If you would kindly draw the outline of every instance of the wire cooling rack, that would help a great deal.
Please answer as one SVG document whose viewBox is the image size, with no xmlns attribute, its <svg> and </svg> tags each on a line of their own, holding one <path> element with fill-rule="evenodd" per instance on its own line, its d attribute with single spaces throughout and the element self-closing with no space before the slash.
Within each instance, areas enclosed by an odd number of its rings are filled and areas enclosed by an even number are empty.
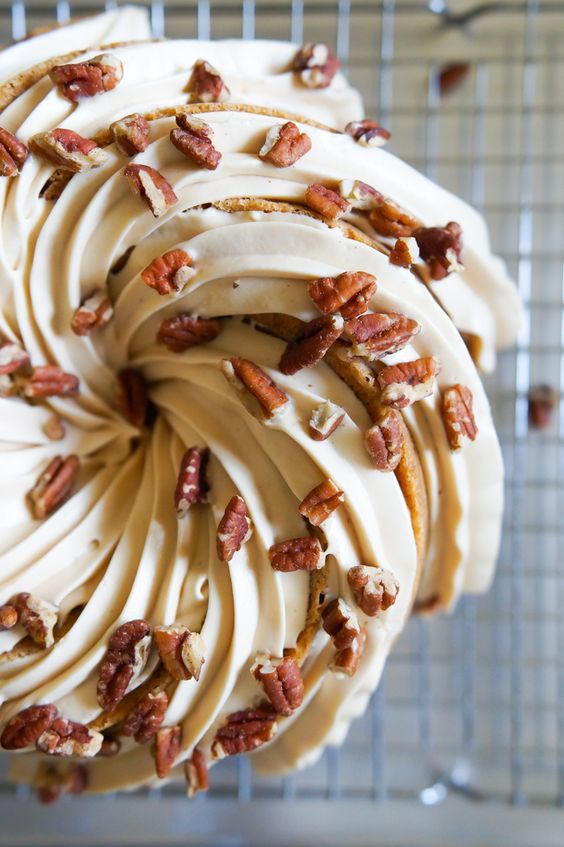
<svg viewBox="0 0 564 847">
<path fill-rule="evenodd" d="M 525 302 L 525 320 L 516 349 L 500 354 L 496 374 L 487 381 L 507 465 L 505 532 L 498 573 L 492 592 L 485 598 L 465 598 L 452 618 L 413 620 L 397 646 L 366 716 L 355 723 L 342 750 L 330 750 L 315 767 L 286 779 L 263 779 L 253 774 L 249 760 L 228 761 L 213 770 L 213 790 L 188 808 L 174 787 L 159 793 L 156 806 L 140 797 L 63 801 L 61 811 L 15 811 L 27 794 L 0 777 L 0 818 L 17 821 L 2 844 L 80 844 L 258 843 L 320 843 L 373 844 L 388 829 L 400 844 L 400 829 L 409 844 L 441 844 L 439 828 L 449 844 L 521 844 L 562 843 L 564 815 L 554 818 L 554 842 L 550 838 L 547 814 L 564 805 L 564 526 L 564 414 L 557 408 L 551 428 L 541 434 L 528 432 L 527 395 L 530 384 L 549 383 L 564 396 L 564 308 L 564 3 L 506 2 L 479 4 L 382 0 L 194 0 L 190 3 L 156 0 L 148 5 L 155 36 L 315 39 L 334 43 L 352 83 L 362 90 L 369 115 L 378 116 L 393 135 L 392 150 L 481 209 L 487 218 L 496 250 L 505 257 Z M 0 2 L 0 41 L 22 37 L 35 26 L 101 10 L 102 2 Z M 441 97 L 437 73 L 450 61 L 470 62 L 470 71 L 457 89 Z M 454 809 L 428 840 L 419 840 L 428 822 L 424 806 Z M 508 806 L 528 806 L 529 812 L 510 833 L 503 815 Z M 126 809 L 128 827 L 120 827 L 120 810 Z M 467 841 L 466 819 L 477 840 Z M 409 803 L 410 813 L 389 814 Z M 542 829 L 536 823 L 539 808 L 544 809 Z"/>
</svg>

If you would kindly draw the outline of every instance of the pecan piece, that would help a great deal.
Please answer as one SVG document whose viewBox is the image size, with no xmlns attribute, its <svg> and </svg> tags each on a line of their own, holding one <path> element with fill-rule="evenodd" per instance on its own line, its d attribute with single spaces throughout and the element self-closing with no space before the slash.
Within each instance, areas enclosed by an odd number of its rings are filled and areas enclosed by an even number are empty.
<svg viewBox="0 0 564 847">
<path fill-rule="evenodd" d="M 320 89 L 328 87 L 341 66 L 340 62 L 325 43 L 321 42 L 304 44 L 297 53 L 293 62 L 293 70 L 299 77 L 304 86 L 314 89 Z"/>
<path fill-rule="evenodd" d="M 221 330 L 221 323 L 216 319 L 206 318 L 193 316 L 188 313 L 181 313 L 175 317 L 163 320 L 157 334 L 157 341 L 167 347 L 171 352 L 180 353 L 195 346 L 214 340 L 219 334 Z"/>
<path fill-rule="evenodd" d="M 71 324 L 71 329 L 76 335 L 83 336 L 89 335 L 92 331 L 100 329 L 107 325 L 113 315 L 113 307 L 104 289 L 97 289 L 84 299 L 79 307 L 74 313 Z"/>
<path fill-rule="evenodd" d="M 350 352 L 354 355 L 366 358 L 371 361 L 377 360 L 403 349 L 421 331 L 421 326 L 417 321 L 413 320 L 402 314 L 392 313 L 368 313 L 346 321 L 343 334 L 352 344 Z"/>
<path fill-rule="evenodd" d="M 146 423 L 149 404 L 147 385 L 141 373 L 134 369 L 128 368 L 119 372 L 117 384 L 117 404 L 121 413 L 132 426 L 140 428 Z"/>
<path fill-rule="evenodd" d="M 450 63 L 442 66 L 439 71 L 438 78 L 438 87 L 441 97 L 449 94 L 461 84 L 467 76 L 471 67 L 469 63 Z"/>
<path fill-rule="evenodd" d="M 258 708 L 256 709 L 246 709 L 232 713 L 228 716 L 225 724 L 218 729 L 212 747 L 212 755 L 214 759 L 222 759 L 228 756 L 241 754 L 256 749 L 273 738 L 277 731 L 276 714 L 269 708 Z"/>
<path fill-rule="evenodd" d="M 365 119 L 358 121 L 353 121 L 348 123 L 345 128 L 345 133 L 349 134 L 356 142 L 364 146 L 377 147 L 383 146 L 388 142 L 391 137 L 390 132 L 385 129 L 376 122 L 369 119 Z"/>
<path fill-rule="evenodd" d="M 389 257 L 390 263 L 400 267 L 409 268 L 419 257 L 419 248 L 416 238 L 412 237 L 403 237 L 397 239 L 393 248 L 390 253 Z"/>
<path fill-rule="evenodd" d="M 15 395 L 19 392 L 21 385 L 21 377 L 29 376 L 31 372 L 31 365 L 29 355 L 26 351 L 17 344 L 10 341 L 0 342 L 0 397 L 6 397 Z"/>
<path fill-rule="evenodd" d="M 191 95 L 191 102 L 201 102 L 205 103 L 216 102 L 224 102 L 229 99 L 230 92 L 218 71 L 209 63 L 202 59 L 200 59 L 195 62 L 191 76 L 186 89 Z"/>
<path fill-rule="evenodd" d="M 58 768 L 51 764 L 42 763 L 33 778 L 32 785 L 36 790 L 38 801 L 43 804 L 51 804 L 57 801 L 62 794 L 66 793 L 76 795 L 83 793 L 88 783 L 88 777 L 86 769 L 83 765 L 76 763 L 67 768 L 64 773 Z"/>
<path fill-rule="evenodd" d="M 54 365 L 34 366 L 31 376 L 25 383 L 22 390 L 23 396 L 27 399 L 34 400 L 57 396 L 62 397 L 75 396 L 79 390 L 79 379 L 74 375 L 63 371 L 60 367 Z"/>
<path fill-rule="evenodd" d="M 299 511 L 309 522 L 312 526 L 318 526 L 324 522 L 344 501 L 344 493 L 337 487 L 333 481 L 329 479 L 325 479 L 318 485 L 312 489 L 299 505 Z"/>
<path fill-rule="evenodd" d="M 54 458 L 39 477 L 34 488 L 28 493 L 35 519 L 42 519 L 52 514 L 67 498 L 78 475 L 80 464 L 79 459 L 76 455 L 72 454 L 64 458 L 58 456 Z"/>
<path fill-rule="evenodd" d="M 137 619 L 125 623 L 118 627 L 109 640 L 108 647 L 102 659 L 97 687 L 97 696 L 99 704 L 109 713 L 114 712 L 133 682 L 143 670 L 146 664 L 151 645 L 151 627 L 146 621 Z"/>
<path fill-rule="evenodd" d="M 122 735 L 134 738 L 136 742 L 143 744 L 151 740 L 156 734 L 163 723 L 169 700 L 166 691 L 154 693 L 149 692 L 133 707 L 124 720 L 121 730 Z"/>
<path fill-rule="evenodd" d="M 429 266 L 431 278 L 435 280 L 441 280 L 452 272 L 464 270 L 464 266 L 461 262 L 462 256 L 462 228 L 458 223 L 450 221 L 445 227 L 420 227 L 411 232 L 419 247 L 421 257 Z"/>
<path fill-rule="evenodd" d="M 283 124 L 274 125 L 268 132 L 265 141 L 258 154 L 261 159 L 269 162 L 277 168 L 285 168 L 291 166 L 310 151 L 312 145 L 311 140 L 306 133 L 302 133 L 294 122 L 290 121 Z"/>
<path fill-rule="evenodd" d="M 528 395 L 528 416 L 530 427 L 537 429 L 546 429 L 551 425 L 553 412 L 557 402 L 557 393 L 552 386 L 545 384 L 539 384 L 530 387 Z"/>
<path fill-rule="evenodd" d="M 50 131 L 34 135 L 30 140 L 30 147 L 34 153 L 39 153 L 62 169 L 76 173 L 99 167 L 107 160 L 108 154 L 92 140 L 84 137 L 71 130 L 63 128 L 56 128 Z"/>
<path fill-rule="evenodd" d="M 133 156 L 145 150 L 149 143 L 149 136 L 150 130 L 149 123 L 143 115 L 134 113 L 111 123 L 110 128 L 115 145 L 120 152 L 127 156 Z"/>
<path fill-rule="evenodd" d="M 448 440 L 452 450 L 460 450 L 464 445 L 465 440 L 474 441 L 477 435 L 478 430 L 473 412 L 473 398 L 472 393 L 466 385 L 456 384 L 444 391 L 442 402 L 442 416 Z"/>
<path fill-rule="evenodd" d="M 351 646 L 360 633 L 360 626 L 357 618 L 354 612 L 342 598 L 336 598 L 328 603 L 322 610 L 322 622 L 323 628 L 327 634 L 331 636 L 332 642 L 338 652 Z"/>
<path fill-rule="evenodd" d="M 376 566 L 358 565 L 349 569 L 347 579 L 357 604 L 365 614 L 372 617 L 377 615 L 381 611 L 385 611 L 395 603 L 399 590 L 399 584 L 393 574 L 389 571 Z"/>
<path fill-rule="evenodd" d="M 21 171 L 23 166 L 29 155 L 29 151 L 25 144 L 18 140 L 15 135 L 4 128 L 0 127 L 0 177 L 16 177 Z"/>
<path fill-rule="evenodd" d="M 350 645 L 336 652 L 329 666 L 329 670 L 341 677 L 346 676 L 352 677 L 357 671 L 364 648 L 366 637 L 366 633 L 363 627 L 355 637 Z"/>
<path fill-rule="evenodd" d="M 343 409 L 327 399 L 326 401 L 312 410 L 309 422 L 309 433 L 313 440 L 318 441 L 323 441 L 330 437 L 344 420 L 345 414 Z"/>
<path fill-rule="evenodd" d="M 339 182 L 339 190 L 341 197 L 348 201 L 354 209 L 367 210 L 378 207 L 385 199 L 381 193 L 368 184 L 358 180 L 346 179 Z"/>
<path fill-rule="evenodd" d="M 162 779 L 166 777 L 179 753 L 182 740 L 182 730 L 180 726 L 175 726 L 162 728 L 156 733 L 155 742 L 154 753 L 157 776 Z"/>
<path fill-rule="evenodd" d="M 316 365 L 340 336 L 344 326 L 344 319 L 337 315 L 324 315 L 305 324 L 294 339 L 289 342 L 279 362 L 279 370 L 286 375 L 292 375 L 305 367 L 310 367 Z"/>
<path fill-rule="evenodd" d="M 50 648 L 54 643 L 53 631 L 58 621 L 58 608 L 45 600 L 28 593 L 19 593 L 10 600 L 10 604 L 15 608 L 18 614 L 18 623 L 23 626 L 28 636 L 39 646 L 45 649 Z"/>
<path fill-rule="evenodd" d="M 218 525 L 216 542 L 218 558 L 222 561 L 229 562 L 235 553 L 239 551 L 242 545 L 248 541 L 252 534 L 251 519 L 245 501 L 237 495 L 231 498 Z"/>
<path fill-rule="evenodd" d="M 375 276 L 358 270 L 357 272 L 344 272 L 336 277 L 319 278 L 310 282 L 308 288 L 308 295 L 323 314 L 328 314 L 338 311 L 345 318 L 353 318 L 366 311 L 367 303 L 376 291 L 377 285 Z"/>
<path fill-rule="evenodd" d="M 281 541 L 271 546 L 268 552 L 269 559 L 274 570 L 286 573 L 302 570 L 310 571 L 323 568 L 324 560 L 322 548 L 319 539 L 309 536 Z"/>
<path fill-rule="evenodd" d="M 98 753 L 102 745 L 103 737 L 101 733 L 82 724 L 58 716 L 53 722 L 39 737 L 36 742 L 37 749 L 49 755 L 64 757 L 93 757 Z"/>
<path fill-rule="evenodd" d="M 320 184 L 310 184 L 306 190 L 305 197 L 305 202 L 307 206 L 328 220 L 335 221 L 351 210 L 351 204 L 337 193 L 327 188 Z"/>
<path fill-rule="evenodd" d="M 188 449 L 182 457 L 175 493 L 175 507 L 179 518 L 184 517 L 192 504 L 206 502 L 209 486 L 206 476 L 207 465 L 209 460 L 209 450 L 195 446 Z"/>
<path fill-rule="evenodd" d="M 296 660 L 288 656 L 280 658 L 259 654 L 251 668 L 251 675 L 262 685 L 265 694 L 276 713 L 285 716 L 289 716 L 302 704 L 304 695 L 304 686 L 299 666 Z"/>
<path fill-rule="evenodd" d="M 155 628 L 154 633 L 155 642 L 161 661 L 172 678 L 178 680 L 188 680 L 194 678 L 197 682 L 200 677 L 202 667 L 205 662 L 205 642 L 199 633 L 193 632 L 186 626 L 181 623 L 169 626 L 160 626 Z"/>
<path fill-rule="evenodd" d="M 14 627 L 18 622 L 18 613 L 16 608 L 10 604 L 5 604 L 0 606 L 0 632 Z"/>
<path fill-rule="evenodd" d="M 402 409 L 432 394 L 435 383 L 435 379 L 440 370 L 439 362 L 434 356 L 430 356 L 382 368 L 378 373 L 377 378 L 382 392 L 380 401 L 397 409 Z"/>
<path fill-rule="evenodd" d="M 381 235 L 394 238 L 407 237 L 411 236 L 420 223 L 408 213 L 388 198 L 384 197 L 371 209 L 369 216 L 369 220 L 374 229 Z"/>
<path fill-rule="evenodd" d="M 229 359 L 224 359 L 221 364 L 222 371 L 227 380 L 238 389 L 246 390 L 257 400 L 265 419 L 270 419 L 284 411 L 290 399 L 259 366 L 249 360 L 238 357 L 233 357 Z"/>
<path fill-rule="evenodd" d="M 181 153 L 201 167 L 210 170 L 216 170 L 223 155 L 215 148 L 211 139 L 212 129 L 208 124 L 197 118 L 181 113 L 175 118 L 178 126 L 170 132 L 170 139 L 173 144 Z"/>
<path fill-rule="evenodd" d="M 174 249 L 157 257 L 140 273 L 145 284 L 162 296 L 180 292 L 194 275 L 196 271 L 192 268 L 193 258 L 182 249 Z"/>
<path fill-rule="evenodd" d="M 64 97 L 72 102 L 76 102 L 82 98 L 88 98 L 114 89 L 119 83 L 123 76 L 123 65 L 117 57 L 111 54 L 104 53 L 96 56 L 84 62 L 54 66 L 49 73 L 50 78 Z"/>
<path fill-rule="evenodd" d="M 144 199 L 153 215 L 157 218 L 165 214 L 168 208 L 177 202 L 178 198 L 170 184 L 163 175 L 153 168 L 145 165 L 131 164 L 124 168 L 123 174 L 127 179 L 133 192 Z"/>
<path fill-rule="evenodd" d="M 56 706 L 52 704 L 44 704 L 31 706 L 21 711 L 10 720 L 5 727 L 0 738 L 0 744 L 4 749 L 11 750 L 22 749 L 34 745 L 39 737 L 52 725 L 58 714 Z"/>
<path fill-rule="evenodd" d="M 209 778 L 208 769 L 204 754 L 200 749 L 196 747 L 193 752 L 191 758 L 187 760 L 184 766 L 186 782 L 187 796 L 191 798 L 201 791 L 207 791 L 209 787 Z"/>
<path fill-rule="evenodd" d="M 403 447 L 403 436 L 399 412 L 394 409 L 388 409 L 381 414 L 378 420 L 364 433 L 364 445 L 372 463 L 378 470 L 389 472 L 395 470 L 401 460 Z"/>
<path fill-rule="evenodd" d="M 47 201 L 55 201 L 59 199 L 63 191 L 74 175 L 72 172 L 63 168 L 58 168 L 47 178 L 39 193 L 39 197 Z"/>
</svg>

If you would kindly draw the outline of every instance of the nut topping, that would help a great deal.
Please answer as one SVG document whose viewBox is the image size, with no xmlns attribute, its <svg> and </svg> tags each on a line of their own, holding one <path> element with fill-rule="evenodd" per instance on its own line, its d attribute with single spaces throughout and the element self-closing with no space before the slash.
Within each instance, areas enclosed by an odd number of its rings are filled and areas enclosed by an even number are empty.
<svg viewBox="0 0 564 847">
<path fill-rule="evenodd" d="M 64 97 L 72 102 L 76 102 L 81 99 L 94 96 L 114 89 L 119 83 L 123 76 L 123 66 L 121 62 L 116 56 L 105 53 L 81 63 L 58 65 L 52 68 L 49 75 L 53 83 L 57 86 Z"/>
<path fill-rule="evenodd" d="M 162 779 L 166 777 L 179 753 L 182 740 L 182 730 L 180 726 L 176 725 L 171 727 L 166 727 L 159 730 L 156 735 L 154 753 L 157 776 Z"/>
<path fill-rule="evenodd" d="M 283 124 L 274 125 L 268 132 L 264 143 L 258 154 L 261 159 L 269 162 L 277 168 L 285 168 L 294 164 L 310 150 L 312 145 L 311 140 L 306 133 L 301 133 L 296 124 L 290 121 Z"/>
<path fill-rule="evenodd" d="M 17 344 L 10 341 L 0 341 L 0 397 L 16 395 L 21 387 L 21 377 L 29 376 L 31 372 L 31 365 L 29 355 L 26 351 Z"/>
<path fill-rule="evenodd" d="M 51 131 L 34 135 L 30 140 L 30 147 L 34 153 L 39 153 L 60 168 L 76 173 L 99 167 L 107 160 L 108 154 L 92 140 L 84 137 L 71 130 L 62 128 L 56 128 Z"/>
<path fill-rule="evenodd" d="M 208 769 L 204 754 L 200 749 L 196 747 L 193 752 L 192 757 L 185 762 L 185 772 L 187 795 L 190 799 L 201 791 L 207 791 L 209 787 L 209 778 Z"/>
<path fill-rule="evenodd" d="M 75 455 L 70 455 L 65 458 L 58 456 L 53 458 L 45 470 L 39 477 L 34 487 L 28 495 L 30 500 L 33 514 L 36 519 L 44 519 L 54 512 L 67 498 L 70 493 L 78 474 L 80 465 L 79 458 Z"/>
<path fill-rule="evenodd" d="M 199 633 L 191 632 L 189 628 L 181 623 L 170 626 L 164 626 L 156 627 L 154 631 L 155 642 L 161 661 L 172 678 L 179 680 L 189 680 L 193 678 L 198 682 L 202 667 L 205 662 L 205 642 Z"/>
<path fill-rule="evenodd" d="M 435 280 L 441 280 L 452 272 L 464 270 L 461 260 L 462 252 L 462 230 L 459 224 L 451 221 L 444 227 L 420 227 L 414 230 L 412 234 L 417 241 L 421 257 L 429 266 L 431 278 Z"/>
<path fill-rule="evenodd" d="M 309 422 L 309 433 L 313 440 L 318 441 L 324 441 L 332 435 L 344 419 L 345 413 L 343 409 L 327 399 L 326 401 L 312 410 Z"/>
<path fill-rule="evenodd" d="M 222 759 L 228 756 L 249 752 L 261 746 L 273 738 L 277 731 L 276 714 L 269 708 L 259 708 L 257 709 L 247 709 L 233 713 L 228 716 L 225 724 L 218 729 L 212 747 L 212 755 L 214 759 Z"/>
<path fill-rule="evenodd" d="M 326 219 L 333 221 L 338 219 L 351 210 L 351 204 L 344 199 L 338 194 L 320 184 L 313 184 L 307 187 L 305 195 L 305 201 L 306 205 Z"/>
<path fill-rule="evenodd" d="M 397 352 L 407 346 L 411 341 L 421 330 L 421 326 L 417 321 L 410 319 L 404 314 L 392 313 L 368 313 L 346 321 L 343 335 L 352 343 L 350 354 L 366 358 L 371 361 L 380 359 L 387 355 Z"/>
<path fill-rule="evenodd" d="M 348 179 L 339 181 L 339 189 L 340 195 L 349 202 L 354 209 L 365 210 L 369 210 L 378 207 L 385 199 L 382 194 L 371 186 L 359 180 L 352 180 Z"/>
<path fill-rule="evenodd" d="M 209 486 L 206 476 L 206 471 L 209 458 L 209 450 L 195 446 L 188 449 L 182 457 L 175 493 L 175 507 L 179 518 L 184 517 L 193 503 L 206 503 Z"/>
<path fill-rule="evenodd" d="M 380 126 L 377 122 L 367 119 L 359 121 L 354 121 L 347 124 L 344 131 L 351 136 L 356 142 L 362 145 L 372 147 L 377 147 L 384 146 L 389 140 L 391 136 L 390 132 Z"/>
<path fill-rule="evenodd" d="M 53 722 L 39 737 L 36 742 L 37 749 L 49 755 L 64 757 L 93 757 L 98 753 L 102 745 L 103 737 L 101 733 L 82 724 L 58 717 Z"/>
<path fill-rule="evenodd" d="M 356 672 L 359 666 L 361 657 L 364 650 L 366 633 L 363 627 L 349 646 L 337 651 L 334 656 L 332 661 L 329 665 L 329 670 L 340 677 L 347 676 L 352 677 Z"/>
<path fill-rule="evenodd" d="M 214 102 L 224 102 L 229 99 L 230 92 L 219 73 L 213 66 L 203 59 L 200 59 L 195 62 L 192 73 L 186 89 L 191 95 L 191 102 L 198 102 L 207 103 Z"/>
<path fill-rule="evenodd" d="M 293 70 L 299 77 L 303 85 L 312 89 L 320 89 L 328 87 L 341 66 L 340 62 L 325 43 L 319 42 L 315 43 L 307 43 L 302 46 L 296 55 L 293 62 Z"/>
<path fill-rule="evenodd" d="M 84 792 L 88 783 L 88 775 L 86 769 L 82 764 L 74 763 L 63 772 L 52 764 L 43 762 L 38 769 L 31 784 L 36 790 L 38 801 L 43 804 L 52 804 L 58 800 L 62 794 L 78 795 Z"/>
<path fill-rule="evenodd" d="M 39 737 L 50 727 L 57 717 L 58 712 L 56 706 L 50 704 L 29 706 L 10 719 L 5 727 L 0 738 L 0 744 L 4 749 L 11 750 L 22 749 L 34 745 Z"/>
<path fill-rule="evenodd" d="M 323 628 L 327 634 L 331 636 L 334 645 L 337 651 L 340 651 L 351 646 L 360 633 L 360 627 L 356 616 L 354 612 L 342 598 L 336 598 L 328 603 L 324 608 L 322 612 L 322 620 Z"/>
<path fill-rule="evenodd" d="M 452 450 L 460 450 L 464 445 L 465 440 L 474 441 L 477 435 L 478 430 L 473 412 L 473 396 L 469 388 L 464 385 L 456 384 L 447 389 L 443 394 L 442 407 L 442 416 L 448 440 Z"/>
<path fill-rule="evenodd" d="M 375 277 L 368 273 L 359 271 L 355 272 L 345 272 L 335 277 L 318 278 L 310 282 L 308 288 L 308 295 L 323 314 L 330 314 L 337 311 L 345 318 L 353 318 L 366 311 L 367 303 L 376 291 L 377 285 Z"/>
<path fill-rule="evenodd" d="M 227 380 L 239 390 L 246 390 L 257 400 L 264 417 L 269 420 L 284 411 L 289 398 L 259 366 L 249 360 L 238 357 L 222 360 L 221 367 L 223 373 Z"/>
<path fill-rule="evenodd" d="M 57 607 L 48 602 L 28 593 L 19 593 L 10 600 L 10 604 L 15 608 L 18 614 L 18 623 L 23 626 L 28 636 L 39 646 L 45 649 L 50 648 L 54 643 L 53 631 L 58 621 L 58 611 Z"/>
<path fill-rule="evenodd" d="M 110 639 L 107 650 L 102 659 L 97 687 L 97 696 L 99 704 L 109 713 L 114 712 L 132 684 L 145 667 L 151 644 L 151 627 L 146 621 L 137 619 L 127 622 L 118 627 Z"/>
<path fill-rule="evenodd" d="M 57 168 L 49 176 L 40 190 L 39 197 L 47 201 L 55 201 L 59 199 L 64 189 L 68 184 L 74 175 L 71 171 L 63 168 Z"/>
<path fill-rule="evenodd" d="M 551 424 L 554 409 L 557 403 L 557 393 L 552 386 L 545 384 L 539 384 L 530 387 L 528 395 L 528 414 L 529 424 L 532 428 L 539 429 L 547 429 Z"/>
<path fill-rule="evenodd" d="M 71 325 L 71 329 L 76 335 L 85 336 L 89 335 L 92 331 L 100 329 L 107 325 L 113 315 L 113 307 L 104 289 L 96 289 L 91 295 L 84 300 L 74 314 Z"/>
<path fill-rule="evenodd" d="M 222 561 L 229 562 L 235 553 L 239 551 L 242 545 L 248 541 L 252 534 L 251 520 L 245 501 L 238 495 L 232 497 L 227 506 L 218 526 L 216 542 L 218 558 Z"/>
<path fill-rule="evenodd" d="M 419 257 L 419 248 L 417 241 L 414 237 L 403 237 L 397 239 L 389 257 L 390 263 L 400 267 L 409 268 Z"/>
<path fill-rule="evenodd" d="M 149 134 L 150 130 L 149 123 L 143 115 L 135 113 L 111 123 L 110 128 L 114 142 L 118 150 L 126 156 L 133 156 L 145 150 L 149 143 Z"/>
<path fill-rule="evenodd" d="M 153 168 L 145 165 L 130 164 L 124 169 L 123 174 L 127 178 L 133 192 L 144 199 L 153 215 L 157 218 L 165 214 L 168 208 L 177 202 L 178 198 L 170 184 L 163 175 Z"/>
<path fill-rule="evenodd" d="M 201 167 L 211 170 L 216 170 L 223 156 L 214 146 L 211 139 L 213 132 L 211 127 L 200 119 L 181 113 L 176 118 L 177 127 L 170 132 L 170 139 L 173 144 L 181 153 Z"/>
<path fill-rule="evenodd" d="M 318 526 L 324 522 L 344 501 L 344 493 L 340 491 L 333 481 L 329 479 L 325 479 L 322 483 L 313 488 L 309 493 L 302 501 L 299 506 L 299 512 L 308 519 L 309 523 L 314 526 Z"/>
<path fill-rule="evenodd" d="M 4 128 L 0 127 L 0 177 L 16 177 L 21 171 L 23 166 L 29 155 L 29 150 L 16 136 Z"/>
<path fill-rule="evenodd" d="M 404 210 L 387 198 L 383 197 L 369 213 L 369 220 L 374 229 L 381 235 L 394 238 L 407 237 L 411 236 L 419 225 L 419 222 Z"/>
<path fill-rule="evenodd" d="M 381 402 L 394 408 L 401 409 L 432 394 L 435 383 L 435 378 L 440 371 L 439 361 L 433 356 L 431 356 L 382 368 L 377 375 L 378 382 L 382 391 Z"/>
<path fill-rule="evenodd" d="M 132 426 L 141 428 L 146 422 L 149 403 L 146 383 L 141 373 L 134 369 L 128 368 L 119 372 L 117 386 L 117 404 L 121 413 Z"/>
<path fill-rule="evenodd" d="M 287 657 L 279 658 L 259 654 L 251 668 L 251 674 L 261 684 L 268 699 L 276 713 L 285 716 L 289 716 L 302 704 L 304 695 L 304 686 L 299 666 L 295 658 Z"/>
<path fill-rule="evenodd" d="M 307 536 L 288 540 L 272 545 L 268 552 L 269 559 L 274 570 L 286 573 L 302 570 L 310 571 L 323 568 L 324 560 L 321 544 L 316 537 Z"/>
<path fill-rule="evenodd" d="M 122 736 L 134 737 L 135 741 L 141 744 L 146 743 L 154 737 L 162 725 L 169 702 L 167 693 L 162 691 L 154 694 L 150 692 L 143 696 L 127 715 L 121 729 Z"/>
<path fill-rule="evenodd" d="M 459 86 L 466 78 L 471 68 L 470 63 L 449 63 L 441 66 L 438 76 L 438 86 L 441 97 L 449 94 Z"/>
<path fill-rule="evenodd" d="M 343 318 L 337 315 L 324 315 L 305 324 L 294 339 L 289 342 L 279 362 L 279 370 L 286 375 L 292 375 L 305 367 L 311 367 L 320 361 L 335 341 L 340 337 L 344 324 Z"/>
<path fill-rule="evenodd" d="M 77 395 L 79 389 L 79 380 L 75 375 L 64 372 L 57 365 L 46 365 L 34 367 L 30 378 L 26 380 L 21 393 L 26 399 L 35 400 L 52 397 L 65 397 Z"/>
<path fill-rule="evenodd" d="M 385 611 L 395 603 L 399 590 L 399 584 L 391 572 L 376 566 L 359 565 L 349 569 L 347 576 L 348 582 L 357 604 L 366 615 L 374 617 L 381 611 Z"/>
<path fill-rule="evenodd" d="M 174 249 L 157 257 L 140 273 L 145 284 L 153 289 L 161 296 L 179 293 L 195 274 L 192 257 L 182 249 Z"/>
<path fill-rule="evenodd" d="M 393 409 L 388 409 L 381 414 L 378 420 L 364 433 L 364 444 L 371 461 L 376 469 L 389 472 L 395 470 L 401 460 L 403 447 L 403 436 L 399 412 Z"/>
<path fill-rule="evenodd" d="M 0 632 L 13 628 L 18 622 L 18 613 L 15 607 L 9 604 L 0 605 Z"/>
<path fill-rule="evenodd" d="M 173 318 L 163 320 L 157 334 L 157 341 L 167 347 L 171 352 L 180 353 L 193 347 L 214 340 L 219 334 L 221 330 L 221 323 L 216 319 L 197 317 L 184 312 Z"/>
</svg>

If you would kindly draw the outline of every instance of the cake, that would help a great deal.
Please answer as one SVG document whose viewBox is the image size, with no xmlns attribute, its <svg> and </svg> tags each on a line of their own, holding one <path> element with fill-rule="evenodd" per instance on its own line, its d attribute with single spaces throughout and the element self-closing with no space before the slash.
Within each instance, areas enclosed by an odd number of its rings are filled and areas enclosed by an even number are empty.
<svg viewBox="0 0 564 847">
<path fill-rule="evenodd" d="M 64 792 L 107 792 L 186 779 L 189 796 L 208 787 L 210 765 L 227 756 L 251 752 L 256 769 L 280 774 L 313 762 L 326 745 L 340 744 L 377 685 L 388 655 L 411 613 L 452 609 L 461 594 L 486 591 L 493 576 L 500 534 L 503 472 L 499 446 L 478 371 L 493 368 L 496 348 L 513 342 L 519 319 L 519 302 L 502 262 L 492 254 L 483 220 L 475 211 L 386 151 L 387 130 L 363 116 L 362 105 L 327 45 L 232 41 L 151 40 L 143 13 L 128 7 L 33 36 L 0 52 L 0 468 L 0 745 L 11 753 L 12 779 L 34 785 L 46 803 Z"/>
</svg>

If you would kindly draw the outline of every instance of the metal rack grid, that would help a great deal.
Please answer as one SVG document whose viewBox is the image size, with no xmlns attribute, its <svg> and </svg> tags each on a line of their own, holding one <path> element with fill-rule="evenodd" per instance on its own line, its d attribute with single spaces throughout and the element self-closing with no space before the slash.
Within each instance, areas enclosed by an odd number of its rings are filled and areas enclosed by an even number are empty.
<svg viewBox="0 0 564 847">
<path fill-rule="evenodd" d="M 549 432 L 529 434 L 527 420 L 528 385 L 542 381 L 564 390 L 563 247 L 564 202 L 564 4 L 533 1 L 473 5 L 417 0 L 195 0 L 188 4 L 155 0 L 148 4 L 155 34 L 206 38 L 232 36 L 327 40 L 334 43 L 352 82 L 362 90 L 369 115 L 377 115 L 393 134 L 392 150 L 453 191 L 465 197 L 487 216 L 496 250 L 505 256 L 525 302 L 525 319 L 517 348 L 500 354 L 497 372 L 486 381 L 503 446 L 507 469 L 504 543 L 494 589 L 487 598 L 466 598 L 452 617 L 429 621 L 413 620 L 396 648 L 366 716 L 355 723 L 343 750 L 330 750 L 315 767 L 284 780 L 257 778 L 248 760 L 226 762 L 214 771 L 213 788 L 200 810 L 216 798 L 314 800 L 412 798 L 431 806 L 451 794 L 506 803 L 564 807 L 564 576 L 560 571 L 564 550 L 562 516 L 564 504 L 564 415 L 561 407 Z M 0 2 L 0 40 L 23 37 L 30 28 L 103 8 L 95 2 Z M 436 72 L 448 60 L 471 62 L 471 72 L 459 89 L 441 99 Z M 12 789 L 0 777 L 0 795 Z"/>
</svg>

